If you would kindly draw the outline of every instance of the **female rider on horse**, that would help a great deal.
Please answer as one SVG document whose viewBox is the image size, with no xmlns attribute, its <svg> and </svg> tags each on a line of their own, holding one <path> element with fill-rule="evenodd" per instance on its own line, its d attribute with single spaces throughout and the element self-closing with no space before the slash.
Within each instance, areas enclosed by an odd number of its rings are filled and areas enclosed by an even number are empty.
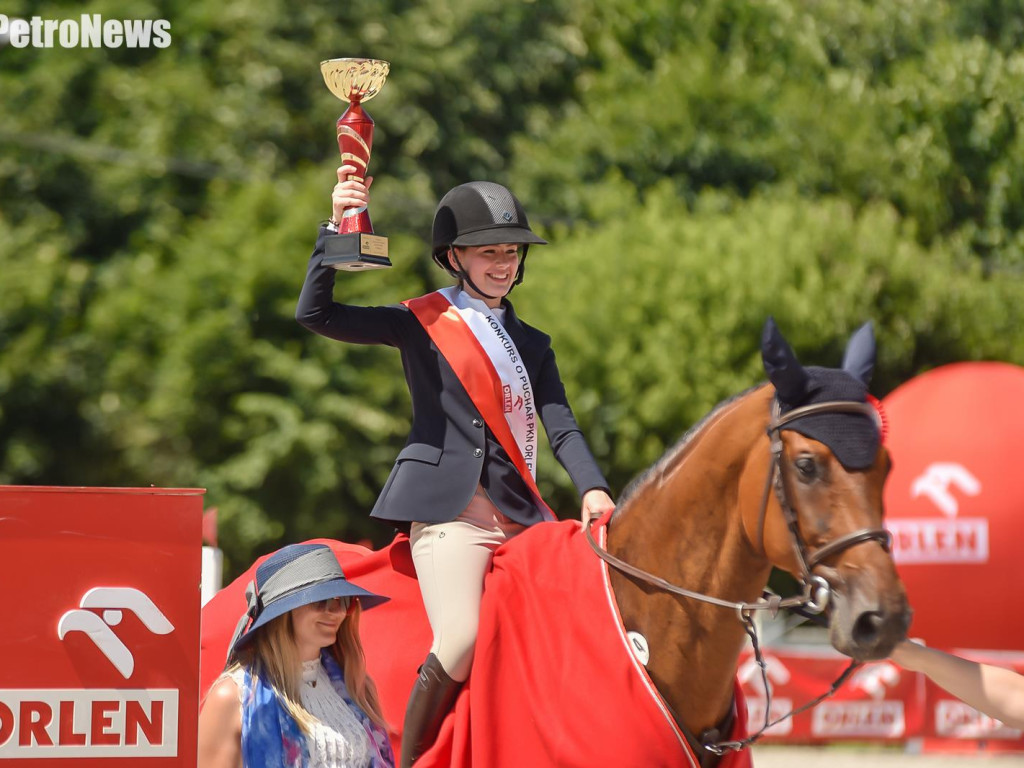
<svg viewBox="0 0 1024 768">
<path fill-rule="evenodd" d="M 297 320 L 312 331 L 341 341 L 399 347 L 413 406 L 413 429 L 370 515 L 409 531 L 412 554 L 434 640 L 407 703 L 400 764 L 406 768 L 432 744 L 469 671 L 477 633 L 484 578 L 496 547 L 525 528 L 553 516 L 535 485 L 537 418 L 543 423 L 556 458 L 563 465 L 582 497 L 581 516 L 585 522 L 615 507 L 608 486 L 572 414 L 548 335 L 522 322 L 505 296 L 521 281 L 529 244 L 547 244 L 531 230 L 520 202 L 503 186 L 489 182 L 470 182 L 453 188 L 440 201 L 433 220 L 433 260 L 457 280 L 457 285 L 398 304 L 362 308 L 333 301 L 335 270 L 321 265 L 326 239 L 347 211 L 368 205 L 368 184 L 352 177 L 354 166 L 341 166 L 332 196 L 333 220 L 320 230 L 296 311 Z"/>
</svg>

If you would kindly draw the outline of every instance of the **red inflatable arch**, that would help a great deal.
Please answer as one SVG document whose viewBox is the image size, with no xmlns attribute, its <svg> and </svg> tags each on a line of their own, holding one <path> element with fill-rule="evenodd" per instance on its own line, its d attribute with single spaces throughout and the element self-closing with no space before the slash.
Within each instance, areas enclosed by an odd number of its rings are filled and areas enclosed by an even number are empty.
<svg viewBox="0 0 1024 768">
<path fill-rule="evenodd" d="M 1024 650 L 1024 611 L 1018 602 L 1024 595 L 1024 368 L 1004 363 L 978 362 L 947 365 L 917 377 L 893 391 L 883 402 L 889 426 L 887 442 L 894 466 L 885 490 L 887 526 L 893 533 L 895 558 L 915 612 L 910 634 L 938 647 L 1013 650 Z"/>
</svg>

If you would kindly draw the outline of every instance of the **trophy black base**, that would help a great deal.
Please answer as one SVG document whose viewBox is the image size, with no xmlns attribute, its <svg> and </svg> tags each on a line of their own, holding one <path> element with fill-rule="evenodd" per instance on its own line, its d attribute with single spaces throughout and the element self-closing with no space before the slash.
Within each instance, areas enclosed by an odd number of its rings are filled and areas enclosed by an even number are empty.
<svg viewBox="0 0 1024 768">
<path fill-rule="evenodd" d="M 388 257 L 388 242 L 386 237 L 377 235 L 362 233 L 343 233 L 345 234 L 329 235 L 325 238 L 325 254 L 321 261 L 321 265 L 339 270 L 352 271 L 387 268 L 393 266 Z"/>
</svg>

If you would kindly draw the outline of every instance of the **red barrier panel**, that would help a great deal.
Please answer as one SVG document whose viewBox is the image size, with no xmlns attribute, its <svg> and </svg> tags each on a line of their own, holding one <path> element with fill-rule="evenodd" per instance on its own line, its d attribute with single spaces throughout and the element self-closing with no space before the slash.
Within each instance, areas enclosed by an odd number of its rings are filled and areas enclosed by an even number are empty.
<svg viewBox="0 0 1024 768">
<path fill-rule="evenodd" d="M 982 748 L 991 751 L 1024 751 L 1024 733 L 983 714 L 962 702 L 928 680 L 925 684 L 926 722 L 924 735 L 928 749 L 948 751 L 975 751 Z M 988 651 L 965 651 L 957 650 L 957 654 L 973 660 L 1008 667 L 1024 674 L 1024 653 L 1004 653 Z"/>
<path fill-rule="evenodd" d="M 929 749 L 958 750 L 1024 751 L 1024 734 L 982 714 L 946 693 L 920 674 L 907 671 L 888 661 L 867 663 L 856 670 L 834 696 L 768 730 L 762 740 L 768 743 L 823 743 L 837 741 L 866 741 L 897 742 L 924 738 Z M 763 651 L 772 692 L 771 717 L 772 721 L 825 693 L 848 665 L 849 659 L 829 649 L 798 650 L 773 647 Z M 765 693 L 760 671 L 748 649 L 741 658 L 738 674 L 748 701 L 749 727 L 753 732 L 764 724 Z M 1024 671 L 1024 653 L 960 652 L 963 656 Z"/>
<path fill-rule="evenodd" d="M 856 670 L 834 696 L 770 729 L 764 737 L 765 741 L 825 742 L 839 740 L 859 740 L 902 741 L 921 732 L 924 722 L 924 711 L 920 704 L 918 676 L 904 672 L 892 663 L 884 661 L 866 665 Z M 765 651 L 769 682 L 772 686 L 772 720 L 811 701 L 826 691 L 848 665 L 850 660 L 833 651 L 786 651 L 772 648 Z M 765 694 L 760 672 L 748 652 L 741 660 L 739 677 L 747 697 L 750 729 L 763 726 Z"/>
<path fill-rule="evenodd" d="M 9 608 L 0 639 L 0 760 L 6 765 L 195 767 L 198 702 L 202 490 L 188 489 L 115 489 L 0 486 L 0 579 Z"/>
</svg>

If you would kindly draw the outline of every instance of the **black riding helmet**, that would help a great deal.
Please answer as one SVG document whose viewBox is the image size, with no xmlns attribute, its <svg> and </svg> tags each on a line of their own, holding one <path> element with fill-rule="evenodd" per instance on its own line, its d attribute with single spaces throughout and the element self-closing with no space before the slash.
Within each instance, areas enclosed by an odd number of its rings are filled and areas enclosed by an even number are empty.
<svg viewBox="0 0 1024 768">
<path fill-rule="evenodd" d="M 523 252 L 513 286 L 522 282 L 526 255 L 530 244 L 548 244 L 545 240 L 533 233 L 522 205 L 506 187 L 493 182 L 475 181 L 454 187 L 441 199 L 434 216 L 432 231 L 432 255 L 435 262 L 455 278 L 467 281 L 478 292 L 486 296 L 469 279 L 464 270 L 454 270 L 448 262 L 447 253 L 452 246 L 475 246 L 508 243 L 523 244 Z"/>
</svg>

